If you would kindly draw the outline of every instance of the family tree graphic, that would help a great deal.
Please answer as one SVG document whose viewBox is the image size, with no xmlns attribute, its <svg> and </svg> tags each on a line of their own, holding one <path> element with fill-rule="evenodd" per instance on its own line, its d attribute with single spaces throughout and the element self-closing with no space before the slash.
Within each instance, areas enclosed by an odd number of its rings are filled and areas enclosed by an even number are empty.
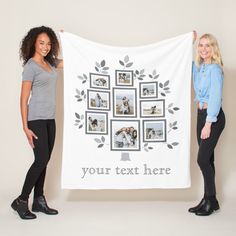
<svg viewBox="0 0 236 236">
<path fill-rule="evenodd" d="M 174 141 L 170 142 L 172 133 L 178 129 L 178 122 L 175 118 L 175 113 L 181 109 L 175 105 L 173 101 L 168 101 L 168 96 L 171 92 L 170 81 L 162 81 L 161 77 L 156 68 L 148 72 L 144 67 L 140 69 L 135 66 L 135 62 L 131 61 L 129 55 L 125 55 L 123 59 L 117 61 L 117 69 L 111 71 L 105 59 L 100 62 L 96 62 L 94 67 L 89 74 L 83 73 L 77 76 L 81 83 L 82 89 L 75 89 L 75 98 L 78 103 L 87 102 L 87 108 L 86 113 L 79 113 L 75 111 L 75 126 L 80 132 L 84 132 L 92 137 L 93 143 L 100 149 L 107 145 L 110 146 L 110 151 L 121 151 L 121 161 L 130 160 L 129 151 L 138 151 L 142 150 L 149 152 L 158 149 L 158 145 L 166 145 L 167 149 L 171 150 L 178 146 L 180 142 Z M 110 86 L 111 82 L 111 78 L 115 78 L 115 85 Z M 169 114 L 168 119 L 166 114 Z"/>
</svg>

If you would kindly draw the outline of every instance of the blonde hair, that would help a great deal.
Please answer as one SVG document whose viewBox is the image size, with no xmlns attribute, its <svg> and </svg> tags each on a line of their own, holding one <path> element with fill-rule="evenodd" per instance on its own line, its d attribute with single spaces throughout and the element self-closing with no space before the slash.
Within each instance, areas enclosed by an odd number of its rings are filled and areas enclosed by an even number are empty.
<svg viewBox="0 0 236 236">
<path fill-rule="evenodd" d="M 208 40 L 209 42 L 209 44 L 212 50 L 211 64 L 218 64 L 222 69 L 223 67 L 223 63 L 219 47 L 218 43 L 216 39 L 213 35 L 209 34 L 205 34 L 200 37 L 199 41 L 204 38 Z M 196 54 L 196 62 L 197 66 L 199 66 L 203 63 L 203 59 L 200 56 L 198 52 Z"/>
</svg>

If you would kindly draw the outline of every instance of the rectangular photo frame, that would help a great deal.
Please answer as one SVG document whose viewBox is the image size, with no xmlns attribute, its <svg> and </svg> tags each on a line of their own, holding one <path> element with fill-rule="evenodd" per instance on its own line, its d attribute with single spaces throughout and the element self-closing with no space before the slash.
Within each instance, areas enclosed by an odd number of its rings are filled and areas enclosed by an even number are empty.
<svg viewBox="0 0 236 236">
<path fill-rule="evenodd" d="M 165 117 L 165 100 L 163 99 L 157 99 L 155 100 L 140 100 L 140 117 L 150 117 L 156 118 L 161 117 Z"/>
<path fill-rule="evenodd" d="M 86 111 L 85 114 L 85 133 L 88 134 L 99 134 L 104 135 L 108 134 L 108 113 L 104 112 L 94 112 Z"/>
<path fill-rule="evenodd" d="M 115 85 L 118 86 L 133 86 L 134 83 L 133 72 L 132 70 L 115 70 Z"/>
<path fill-rule="evenodd" d="M 87 106 L 88 110 L 101 110 L 99 111 L 106 110 L 110 110 L 110 93 L 109 91 L 93 90 L 89 90 L 88 88 L 87 93 Z"/>
<path fill-rule="evenodd" d="M 166 142 L 167 137 L 166 124 L 166 120 L 164 119 L 160 120 L 143 120 L 143 142 Z"/>
<path fill-rule="evenodd" d="M 140 121 L 138 120 L 110 120 L 110 135 L 111 151 L 139 151 L 140 149 Z"/>
<path fill-rule="evenodd" d="M 137 117 L 137 98 L 136 94 L 137 92 L 135 88 L 113 88 L 113 116 L 116 117 Z"/>
<path fill-rule="evenodd" d="M 158 82 L 140 82 L 139 85 L 139 96 L 142 100 L 143 99 L 158 98 Z"/>
<path fill-rule="evenodd" d="M 90 81 L 90 88 L 104 89 L 108 89 L 109 91 L 110 87 L 110 75 L 99 74 L 93 73 L 89 73 Z"/>
</svg>

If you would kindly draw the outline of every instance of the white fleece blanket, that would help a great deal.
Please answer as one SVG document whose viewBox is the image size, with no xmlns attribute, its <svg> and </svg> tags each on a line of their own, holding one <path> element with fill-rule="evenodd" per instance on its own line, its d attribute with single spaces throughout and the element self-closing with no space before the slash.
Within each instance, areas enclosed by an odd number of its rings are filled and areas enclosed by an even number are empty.
<svg viewBox="0 0 236 236">
<path fill-rule="evenodd" d="M 64 120 L 63 143 L 62 188 L 69 189 L 132 189 L 155 188 L 183 188 L 190 187 L 190 117 L 192 46 L 192 32 L 153 44 L 136 47 L 117 47 L 100 44 L 82 38 L 70 33 L 60 33 L 64 63 Z"/>
</svg>

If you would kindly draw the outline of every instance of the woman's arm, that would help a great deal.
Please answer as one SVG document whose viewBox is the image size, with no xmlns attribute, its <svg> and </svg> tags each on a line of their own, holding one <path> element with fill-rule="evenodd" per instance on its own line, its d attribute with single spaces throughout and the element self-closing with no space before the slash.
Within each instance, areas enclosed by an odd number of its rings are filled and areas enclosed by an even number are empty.
<svg viewBox="0 0 236 236">
<path fill-rule="evenodd" d="M 63 69 L 64 65 L 63 64 L 63 60 L 61 58 L 60 61 L 57 65 L 56 68 L 61 69 Z"/>
<path fill-rule="evenodd" d="M 22 84 L 20 101 L 21 117 L 22 119 L 23 129 L 26 135 L 28 140 L 31 147 L 34 148 L 33 139 L 33 138 L 37 139 L 37 137 L 33 132 L 33 131 L 28 128 L 27 118 L 28 116 L 28 100 L 30 95 L 32 84 L 32 82 L 30 81 L 23 81 Z"/>
</svg>

